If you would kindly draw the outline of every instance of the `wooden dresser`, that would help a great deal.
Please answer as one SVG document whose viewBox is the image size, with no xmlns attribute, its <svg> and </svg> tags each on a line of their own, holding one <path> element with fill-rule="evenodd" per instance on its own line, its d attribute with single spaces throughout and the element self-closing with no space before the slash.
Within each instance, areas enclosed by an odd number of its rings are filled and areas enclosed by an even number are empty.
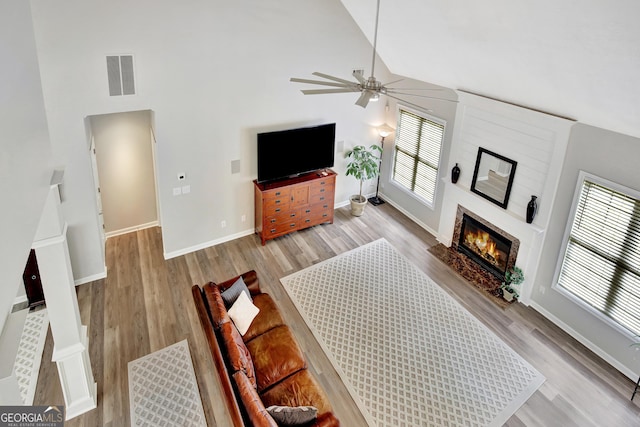
<svg viewBox="0 0 640 427">
<path fill-rule="evenodd" d="M 334 211 L 335 181 L 336 173 L 328 169 L 322 172 L 315 172 L 288 179 L 265 183 L 259 183 L 254 179 L 255 203 L 255 226 L 256 232 L 260 237 L 263 245 L 269 240 L 289 233 L 323 223 L 333 223 Z"/>
</svg>

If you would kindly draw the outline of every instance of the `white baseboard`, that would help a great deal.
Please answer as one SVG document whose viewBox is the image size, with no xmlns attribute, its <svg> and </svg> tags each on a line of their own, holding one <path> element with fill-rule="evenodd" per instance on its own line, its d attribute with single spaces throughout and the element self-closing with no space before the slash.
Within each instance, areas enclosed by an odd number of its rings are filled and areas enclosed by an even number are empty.
<svg viewBox="0 0 640 427">
<path fill-rule="evenodd" d="M 164 256 L 165 260 L 173 258 L 184 255 L 213 246 L 233 240 L 254 234 L 256 229 L 252 228 L 244 231 L 213 240 L 189 247 L 175 251 L 169 252 L 164 252 Z"/>
<path fill-rule="evenodd" d="M 118 230 L 105 233 L 105 237 L 108 238 L 141 230 L 154 227 L 159 226 L 159 221 L 154 221 L 144 224 L 142 224 Z"/>
<path fill-rule="evenodd" d="M 552 314 L 534 301 L 530 301 L 530 307 L 537 311 L 565 332 L 574 338 L 608 363 L 624 375 L 635 382 L 638 377 L 637 373 L 633 372 L 613 358 L 599 347 Z"/>
<path fill-rule="evenodd" d="M 104 271 L 99 273 L 74 280 L 75 287 L 76 286 L 77 286 L 106 278 L 107 277 L 107 273 L 106 266 Z"/>
</svg>

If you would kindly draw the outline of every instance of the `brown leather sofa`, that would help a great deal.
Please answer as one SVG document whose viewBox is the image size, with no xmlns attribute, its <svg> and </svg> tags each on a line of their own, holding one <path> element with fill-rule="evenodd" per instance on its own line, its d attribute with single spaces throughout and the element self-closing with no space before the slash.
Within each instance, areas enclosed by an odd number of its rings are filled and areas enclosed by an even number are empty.
<svg viewBox="0 0 640 427">
<path fill-rule="evenodd" d="M 339 422 L 333 413 L 326 394 L 308 369 L 304 355 L 288 326 L 284 322 L 272 298 L 267 294 L 261 292 L 256 272 L 251 271 L 219 284 L 211 282 L 201 288 L 194 284 L 192 291 L 197 310 L 224 390 L 225 400 L 235 426 L 278 426 L 266 409 L 272 405 L 293 407 L 302 406 L 312 406 L 318 409 L 316 422 L 304 425 L 325 427 L 339 426 Z M 233 284 L 241 276 L 250 292 L 254 303 L 260 310 L 243 337 L 229 317 L 221 293 Z"/>
</svg>

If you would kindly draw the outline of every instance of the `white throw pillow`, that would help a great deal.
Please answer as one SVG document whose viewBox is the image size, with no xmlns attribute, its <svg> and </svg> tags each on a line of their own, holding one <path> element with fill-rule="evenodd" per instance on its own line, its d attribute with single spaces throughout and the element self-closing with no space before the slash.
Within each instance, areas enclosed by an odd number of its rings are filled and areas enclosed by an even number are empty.
<svg viewBox="0 0 640 427">
<path fill-rule="evenodd" d="M 252 303 L 245 292 L 241 292 L 233 305 L 228 311 L 228 313 L 241 335 L 245 334 L 249 328 L 252 322 L 259 312 L 259 308 Z"/>
</svg>

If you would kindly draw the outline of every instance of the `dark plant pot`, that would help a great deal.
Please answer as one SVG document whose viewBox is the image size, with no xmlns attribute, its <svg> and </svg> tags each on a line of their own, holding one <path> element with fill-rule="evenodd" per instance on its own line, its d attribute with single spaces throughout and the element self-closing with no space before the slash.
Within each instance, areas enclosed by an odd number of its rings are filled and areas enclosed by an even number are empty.
<svg viewBox="0 0 640 427">
<path fill-rule="evenodd" d="M 456 163 L 451 172 L 451 180 L 454 185 L 458 181 L 461 171 L 457 163 Z"/>
<path fill-rule="evenodd" d="M 533 220 L 537 212 L 537 196 L 533 195 L 532 194 L 531 199 L 527 205 L 526 214 L 526 222 L 530 224 Z"/>
</svg>

